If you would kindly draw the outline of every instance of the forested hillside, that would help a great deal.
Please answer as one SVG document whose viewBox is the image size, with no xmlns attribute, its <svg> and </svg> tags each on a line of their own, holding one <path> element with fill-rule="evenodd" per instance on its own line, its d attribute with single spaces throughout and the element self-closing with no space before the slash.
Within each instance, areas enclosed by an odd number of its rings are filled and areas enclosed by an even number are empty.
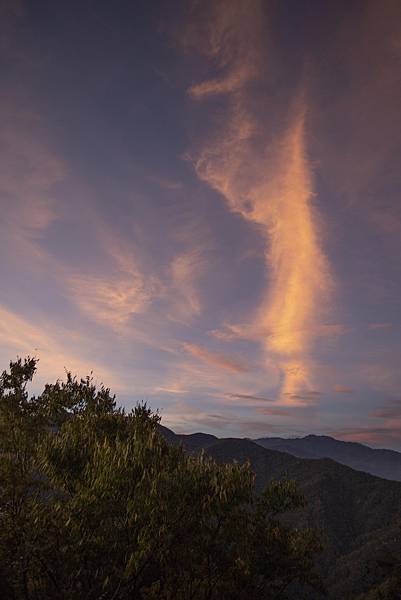
<svg viewBox="0 0 401 600">
<path fill-rule="evenodd" d="M 36 359 L 14 362 L 0 377 L 0 598 L 15 600 L 72 600 L 76 599 L 137 600 L 228 600 L 296 598 L 320 599 L 333 598 L 395 599 L 399 597 L 400 555 L 401 483 L 384 480 L 352 469 L 329 459 L 304 459 L 264 448 L 248 439 L 219 439 L 208 434 L 178 435 L 160 425 L 160 417 L 142 404 L 126 415 L 107 388 L 97 388 L 90 377 L 79 381 L 67 373 L 66 381 L 46 385 L 41 395 L 29 397 L 27 387 L 36 370 Z"/>
<path fill-rule="evenodd" d="M 40 396 L 28 397 L 27 386 L 36 370 L 36 360 L 14 362 L 0 377 L 0 598 L 7 600 L 132 600 L 205 600 L 263 598 L 284 598 L 295 589 L 298 597 L 309 597 L 313 590 L 322 588 L 314 570 L 314 559 L 321 548 L 317 535 L 308 528 L 282 521 L 281 517 L 305 507 L 305 500 L 294 482 L 287 479 L 272 482 L 260 493 L 255 494 L 253 473 L 248 465 L 219 464 L 210 457 L 191 455 L 178 446 L 169 446 L 158 430 L 159 417 L 143 405 L 128 414 L 118 408 L 108 389 L 96 387 L 90 378 L 78 381 L 69 374 L 66 381 L 47 385 Z"/>
<path fill-rule="evenodd" d="M 307 507 L 305 511 L 297 513 L 295 519 L 298 524 L 315 527 L 319 530 L 324 549 L 320 557 L 319 562 L 329 597 L 336 598 L 355 597 L 362 592 L 366 592 L 386 576 L 386 572 L 376 568 L 377 559 L 400 556 L 401 540 L 399 525 L 401 521 L 401 482 L 389 481 L 354 470 L 329 459 L 302 459 L 283 452 L 265 449 L 251 440 L 241 439 L 218 439 L 205 434 L 175 435 L 164 427 L 163 432 L 171 443 L 180 444 L 190 452 L 204 450 L 220 464 L 235 461 L 242 464 L 249 460 L 252 469 L 256 475 L 256 488 L 261 491 L 269 481 L 286 476 L 295 481 L 307 499 Z"/>
</svg>

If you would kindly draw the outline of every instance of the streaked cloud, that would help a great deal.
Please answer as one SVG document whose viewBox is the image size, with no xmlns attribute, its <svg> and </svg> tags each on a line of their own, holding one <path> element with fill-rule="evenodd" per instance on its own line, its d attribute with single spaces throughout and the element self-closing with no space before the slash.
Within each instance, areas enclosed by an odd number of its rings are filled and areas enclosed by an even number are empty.
<svg viewBox="0 0 401 600">
<path fill-rule="evenodd" d="M 23 0 L 5 0 L 0 7 L 0 45 L 2 60 L 0 111 L 0 318 L 1 358 L 4 368 L 14 355 L 36 352 L 41 359 L 39 377 L 51 379 L 64 374 L 64 366 L 81 375 L 92 369 L 119 393 L 125 406 L 146 398 L 154 408 L 161 407 L 173 428 L 208 429 L 229 435 L 328 433 L 401 448 L 398 396 L 401 387 L 399 326 L 401 213 L 400 196 L 401 4 L 396 0 L 367 0 L 356 10 L 348 10 L 344 0 L 323 8 L 316 1 L 290 19 L 285 5 L 259 0 L 208 0 L 169 4 L 158 24 L 171 20 L 181 44 L 170 44 L 134 6 L 111 12 L 99 4 L 96 20 L 92 10 L 66 3 L 62 19 L 54 2 L 48 4 L 48 19 L 38 18 Z M 122 34 L 109 36 L 110 27 Z"/>
<path fill-rule="evenodd" d="M 145 284 L 140 274 L 136 274 L 132 273 L 122 273 L 105 277 L 79 274 L 70 278 L 69 283 L 73 296 L 81 310 L 94 320 L 117 327 L 121 326 L 133 316 L 144 311 L 152 297 L 152 293 Z"/>
<path fill-rule="evenodd" d="M 184 350 L 196 358 L 209 364 L 215 368 L 235 373 L 243 373 L 249 371 L 249 366 L 241 359 L 239 357 L 229 356 L 216 352 L 211 351 L 200 345 L 189 343 L 184 343 L 183 346 Z"/>
<path fill-rule="evenodd" d="M 261 414 L 271 416 L 290 416 L 291 413 L 287 410 L 282 408 L 273 408 L 257 407 L 256 411 Z"/>
<path fill-rule="evenodd" d="M 380 447 L 387 447 L 393 445 L 399 446 L 401 439 L 401 430 L 399 426 L 390 426 L 388 427 L 366 427 L 342 429 L 335 430 L 330 432 L 331 435 L 347 441 L 357 442 Z"/>
<path fill-rule="evenodd" d="M 39 370 L 38 381 L 43 382 L 65 377 L 65 369 L 75 374 L 85 376 L 93 372 L 98 381 L 102 381 L 116 391 L 121 390 L 121 386 L 117 375 L 106 366 L 89 357 L 91 353 L 90 347 L 82 334 L 58 327 L 52 327 L 51 323 L 43 320 L 35 325 L 29 320 L 13 312 L 6 307 L 0 305 L 0 329 L 1 355 L 2 363 L 5 367 L 9 360 L 18 356 L 37 356 L 39 360 Z"/>
<path fill-rule="evenodd" d="M 322 396 L 322 392 L 314 390 L 309 390 L 302 393 L 285 392 L 285 396 L 287 396 L 290 402 L 290 403 L 298 401 L 303 401 L 307 403 L 314 403 L 318 401 Z"/>
<path fill-rule="evenodd" d="M 338 393 L 339 394 L 350 394 L 354 393 L 355 390 L 353 388 L 345 386 L 339 385 L 335 385 L 334 388 L 334 392 Z"/>
<path fill-rule="evenodd" d="M 64 162 L 58 158 L 47 145 L 45 141 L 41 141 L 32 125 L 32 118 L 16 118 L 17 122 L 14 127 L 2 123 L 0 127 L 0 195 L 2 202 L 2 216 L 1 225 L 2 237 L 7 239 L 13 245 L 14 249 L 19 255 L 26 252 L 38 257 L 42 252 L 39 243 L 50 224 L 57 219 L 59 210 L 53 194 L 54 186 L 65 178 L 66 168 Z M 3 118 L 14 118 L 6 110 Z"/>
<path fill-rule="evenodd" d="M 282 431 L 282 427 L 277 423 L 271 423 L 264 420 L 263 415 L 259 415 L 252 420 L 252 416 L 241 416 L 229 411 L 222 413 L 205 410 L 181 402 L 177 402 L 169 408 L 168 414 L 162 417 L 162 423 L 169 427 L 173 426 L 178 433 L 189 433 L 200 430 L 214 432 L 221 437 L 226 437 L 230 435 L 242 436 L 247 435 L 258 436 L 270 434 L 278 434 Z"/>
<path fill-rule="evenodd" d="M 65 281 L 70 297 L 87 316 L 92 319 L 121 331 L 131 318 L 145 311 L 154 298 L 161 296 L 163 287 L 159 279 L 151 274 L 145 274 L 139 263 L 139 257 L 142 257 L 135 244 L 122 238 L 116 232 L 108 231 L 100 221 L 97 225 L 97 238 L 100 244 L 100 250 L 104 253 L 105 263 L 101 274 L 80 272 L 76 273 L 64 273 Z"/>
<path fill-rule="evenodd" d="M 172 288 L 171 295 L 174 299 L 173 318 L 182 319 L 185 321 L 201 313 L 202 308 L 198 286 L 200 278 L 206 269 L 205 257 L 200 249 L 195 248 L 175 256 L 172 262 L 171 266 Z"/>
<path fill-rule="evenodd" d="M 257 396 L 250 394 L 227 393 L 225 395 L 230 398 L 233 399 L 241 400 L 246 401 L 267 402 L 274 402 L 274 400 L 272 399 L 260 396 Z"/>
<path fill-rule="evenodd" d="M 264 297 L 256 314 L 250 316 L 250 337 L 259 340 L 268 356 L 274 353 L 283 373 L 281 391 L 282 397 L 296 399 L 296 391 L 311 389 L 313 378 L 308 354 L 312 347 L 316 328 L 332 284 L 327 258 L 322 250 L 319 220 L 315 206 L 312 175 L 306 148 L 306 104 L 302 98 L 295 101 L 294 107 L 289 108 L 288 124 L 274 142 L 263 144 L 260 133 L 266 130 L 266 123 L 260 125 L 251 108 L 251 98 L 247 90 L 247 83 L 260 74 L 258 69 L 261 59 L 260 21 L 264 19 L 260 2 L 247 3 L 239 1 L 230 4 L 230 23 L 223 26 L 214 11 L 224 14 L 226 2 L 215 3 L 220 9 L 212 8 L 205 54 L 218 66 L 224 65 L 224 72 L 217 77 L 192 86 L 188 92 L 199 99 L 214 94 L 228 95 L 226 122 L 203 145 L 193 160 L 197 175 L 225 198 L 230 209 L 255 226 L 257 232 L 265 238 L 266 286 Z M 224 332 L 214 331 L 215 337 L 224 338 Z M 243 34 L 251 30 L 253 34 L 242 38 Z M 205 42 L 198 48 L 205 53 Z"/>
<path fill-rule="evenodd" d="M 383 322 L 381 323 L 370 323 L 368 326 L 369 329 L 376 330 L 388 330 L 393 328 L 393 324 L 388 322 Z"/>
<path fill-rule="evenodd" d="M 393 419 L 401 419 L 401 401 L 397 401 L 381 407 L 369 412 L 369 416 L 373 418 L 386 419 L 392 420 Z"/>
<path fill-rule="evenodd" d="M 219 72 L 218 76 L 192 85 L 188 91 L 191 96 L 197 99 L 220 94 L 230 94 L 240 90 L 250 81 L 259 75 L 262 58 L 260 51 L 260 45 L 263 39 L 264 8 L 261 0 L 218 0 L 220 1 L 206 3 L 208 14 L 203 24 L 196 11 L 192 16 L 191 22 L 186 24 L 186 30 L 181 35 L 181 42 L 188 48 L 194 47 L 212 61 Z"/>
</svg>

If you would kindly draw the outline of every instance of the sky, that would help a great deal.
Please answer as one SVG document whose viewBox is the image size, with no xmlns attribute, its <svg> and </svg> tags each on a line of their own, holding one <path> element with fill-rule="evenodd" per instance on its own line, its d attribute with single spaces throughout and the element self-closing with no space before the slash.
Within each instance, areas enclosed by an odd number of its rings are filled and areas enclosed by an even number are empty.
<svg viewBox="0 0 401 600">
<path fill-rule="evenodd" d="M 254 0 L 84 1 L 1 0 L 0 15 L 0 370 L 18 356 L 36 355 L 39 360 L 34 392 L 70 371 L 82 377 L 92 372 L 96 381 L 110 387 L 127 411 L 142 400 L 160 411 L 163 424 L 177 432 L 205 431 L 223 437 L 297 436 L 319 434 L 401 450 L 401 11 L 399 0 Z"/>
</svg>

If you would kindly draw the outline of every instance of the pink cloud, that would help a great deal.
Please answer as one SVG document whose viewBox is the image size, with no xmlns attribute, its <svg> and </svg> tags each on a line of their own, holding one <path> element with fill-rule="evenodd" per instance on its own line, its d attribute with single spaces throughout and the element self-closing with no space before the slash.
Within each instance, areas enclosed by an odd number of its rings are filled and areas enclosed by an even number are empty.
<svg viewBox="0 0 401 600">
<path fill-rule="evenodd" d="M 369 329 L 376 330 L 388 330 L 393 328 L 393 324 L 388 322 L 381 322 L 379 323 L 371 323 L 368 325 Z"/>
<path fill-rule="evenodd" d="M 190 343 L 184 343 L 183 347 L 188 353 L 204 362 L 208 363 L 215 368 L 236 373 L 243 373 L 248 371 L 249 369 L 248 365 L 241 359 L 237 357 L 228 356 L 220 353 L 210 351 L 202 346 Z"/>
<path fill-rule="evenodd" d="M 345 386 L 340 385 L 336 385 L 334 386 L 334 390 L 336 393 L 343 394 L 351 394 L 355 391 L 353 388 Z"/>
<path fill-rule="evenodd" d="M 291 413 L 287 410 L 278 408 L 269 408 L 259 407 L 255 409 L 258 413 L 271 416 L 290 416 Z"/>
<path fill-rule="evenodd" d="M 260 402 L 274 402 L 274 400 L 269 398 L 264 397 L 250 394 L 238 393 L 226 393 L 225 395 L 231 399 L 246 400 Z"/>
<path fill-rule="evenodd" d="M 121 383 L 117 375 L 109 368 L 91 357 L 93 351 L 85 335 L 66 329 L 55 327 L 45 319 L 35 323 L 0 305 L 0 327 L 1 359 L 5 367 L 9 360 L 18 355 L 23 356 L 31 355 L 39 357 L 39 377 L 38 381 L 45 382 L 64 377 L 65 369 L 82 376 L 86 376 L 93 371 L 95 376 L 100 377 L 106 385 L 110 386 L 117 391 L 121 389 Z"/>
</svg>

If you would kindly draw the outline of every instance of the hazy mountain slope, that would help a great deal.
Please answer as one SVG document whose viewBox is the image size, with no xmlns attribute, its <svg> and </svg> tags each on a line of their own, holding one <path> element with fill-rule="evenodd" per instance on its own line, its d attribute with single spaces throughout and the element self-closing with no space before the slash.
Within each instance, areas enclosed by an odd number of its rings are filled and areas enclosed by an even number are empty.
<svg viewBox="0 0 401 600">
<path fill-rule="evenodd" d="M 383 449 L 374 449 L 359 443 L 342 441 L 326 436 L 309 435 L 303 438 L 288 439 L 280 438 L 261 438 L 254 441 L 266 449 L 271 449 L 289 453 L 302 458 L 331 458 L 354 469 L 366 472 L 383 478 L 401 481 L 401 453 L 395 451 Z"/>
<path fill-rule="evenodd" d="M 205 442 L 206 452 L 219 462 L 243 462 L 249 460 L 256 477 L 257 488 L 261 490 L 272 478 L 288 477 L 297 481 L 308 500 L 308 508 L 293 517 L 300 524 L 319 528 L 325 548 L 321 561 L 321 567 L 329 593 L 329 598 L 351 598 L 371 588 L 377 581 L 377 574 L 368 572 L 368 564 L 378 553 L 383 546 L 390 546 L 398 553 L 401 548 L 397 521 L 401 519 L 401 483 L 383 479 L 358 471 L 329 459 L 303 459 L 280 451 L 267 449 L 247 439 L 212 439 L 205 435 L 196 434 L 196 439 L 191 436 L 176 436 L 173 443 L 179 443 L 193 451 L 194 438 L 198 444 L 197 451 Z"/>
<path fill-rule="evenodd" d="M 396 551 L 401 550 L 397 522 L 401 517 L 401 483 L 382 479 L 357 471 L 328 459 L 300 459 L 287 454 L 262 448 L 248 440 L 227 439 L 219 441 L 207 449 L 208 454 L 220 462 L 249 460 L 256 475 L 257 487 L 263 487 L 270 479 L 286 476 L 297 481 L 308 500 L 307 510 L 293 517 L 301 524 L 319 528 L 325 548 L 321 563 L 330 598 L 350 598 L 364 591 L 368 591 L 376 581 L 377 575 L 368 573 L 368 564 L 375 557 L 382 547 L 392 545 Z"/>
<path fill-rule="evenodd" d="M 251 466 L 257 477 L 257 487 L 264 487 L 270 479 L 286 476 L 297 481 L 300 487 L 313 504 L 313 522 L 336 541 L 334 546 L 348 548 L 356 537 L 386 526 L 395 515 L 401 515 L 401 483 L 381 479 L 365 473 L 353 470 L 330 459 L 319 459 L 311 460 L 297 458 L 282 452 L 263 449 L 249 440 L 234 439 L 218 440 L 206 450 L 216 460 L 223 462 L 250 460 Z"/>
</svg>

